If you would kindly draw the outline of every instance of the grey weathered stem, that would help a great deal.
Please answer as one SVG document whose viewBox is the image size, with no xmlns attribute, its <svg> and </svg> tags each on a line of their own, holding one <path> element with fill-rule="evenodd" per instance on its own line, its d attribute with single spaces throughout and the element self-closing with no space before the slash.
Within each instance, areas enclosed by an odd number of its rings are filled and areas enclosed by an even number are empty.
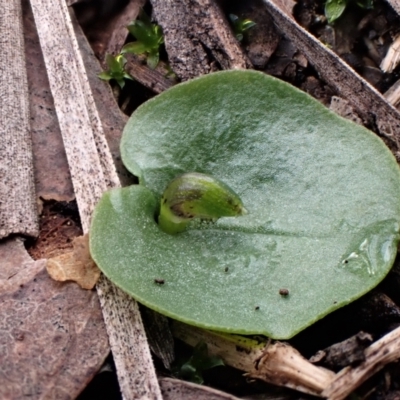
<svg viewBox="0 0 400 400">
<path fill-rule="evenodd" d="M 13 234 L 19 234 L 35 236 L 38 234 L 38 222 L 33 173 L 32 152 L 32 146 L 29 122 L 29 104 L 22 23 L 22 15 L 21 4 L 19 0 L 10 0 L 1 2 L 0 23 L 0 35 L 1 39 L 0 50 L 1 57 L 0 92 L 0 184 L 0 238 Z"/>
<path fill-rule="evenodd" d="M 63 0 L 31 0 L 32 7 L 48 75 L 57 115 L 65 147 L 84 232 L 89 230 L 91 214 L 102 193 L 108 188 L 120 186 L 120 184 L 104 134 L 101 122 L 93 98 L 66 4 Z M 97 285 L 97 289 L 116 366 L 121 390 L 125 399 L 162 399 L 137 303 L 114 286 L 103 276 Z"/>
</svg>

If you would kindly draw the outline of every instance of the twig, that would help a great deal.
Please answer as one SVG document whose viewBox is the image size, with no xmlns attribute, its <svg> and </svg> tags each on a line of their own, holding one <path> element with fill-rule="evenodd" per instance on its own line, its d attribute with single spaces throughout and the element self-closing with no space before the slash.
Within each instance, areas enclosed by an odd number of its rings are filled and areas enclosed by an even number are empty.
<svg viewBox="0 0 400 400">
<path fill-rule="evenodd" d="M 257 378 L 276 385 L 288 387 L 299 391 L 321 397 L 321 392 L 329 385 L 335 375 L 332 371 L 313 365 L 301 356 L 299 352 L 289 345 L 278 342 L 271 344 L 267 342 L 259 342 L 255 340 L 240 336 L 208 331 L 190 326 L 174 321 L 172 327 L 173 334 L 179 339 L 192 346 L 202 341 L 207 343 L 209 352 L 220 356 L 226 364 L 246 372 L 249 377 Z"/>
<path fill-rule="evenodd" d="M 156 69 L 152 69 L 139 60 L 138 56 L 130 54 L 125 55 L 127 62 L 125 66 L 125 70 L 136 80 L 149 89 L 156 93 L 160 93 L 165 90 L 173 86 L 176 82 L 174 80 L 166 78 L 166 75 L 168 72 L 164 63 L 162 62 L 159 63 Z M 163 71 L 164 73 L 160 72 Z"/>
<path fill-rule="evenodd" d="M 386 73 L 391 73 L 398 65 L 400 61 L 400 34 L 393 42 L 390 46 L 387 53 L 385 57 L 382 61 L 380 65 L 381 70 Z"/>
<path fill-rule="evenodd" d="M 366 349 L 365 354 L 366 360 L 358 366 L 354 368 L 347 367 L 340 371 L 329 385 L 321 394 L 331 400 L 340 400 L 344 399 L 352 392 L 370 377 L 380 370 L 387 364 L 392 362 L 400 358 L 400 327 L 386 335 Z"/>
</svg>

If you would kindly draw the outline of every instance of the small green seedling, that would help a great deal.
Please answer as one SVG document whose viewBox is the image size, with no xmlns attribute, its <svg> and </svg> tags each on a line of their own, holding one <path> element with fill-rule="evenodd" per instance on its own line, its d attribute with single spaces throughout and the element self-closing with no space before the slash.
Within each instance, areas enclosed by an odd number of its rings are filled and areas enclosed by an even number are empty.
<svg viewBox="0 0 400 400">
<path fill-rule="evenodd" d="M 242 41 L 246 32 L 250 29 L 256 25 L 257 24 L 249 19 L 243 19 L 234 14 L 229 14 L 229 18 L 232 24 L 235 36 L 238 41 Z"/>
<path fill-rule="evenodd" d="M 203 220 L 215 220 L 221 217 L 230 217 L 243 215 L 247 213 L 239 196 L 230 188 L 222 182 L 212 177 L 200 173 L 192 172 L 178 176 L 169 183 L 162 196 L 158 221 L 160 228 L 167 233 L 172 234 L 178 233 L 184 231 L 189 222 L 195 218 L 199 218 Z"/>
<path fill-rule="evenodd" d="M 189 359 L 189 360 L 179 365 L 179 363 L 173 370 L 174 374 L 179 378 L 192 382 L 199 384 L 201 384 L 204 382 L 203 375 L 203 371 L 213 368 L 217 366 L 225 366 L 221 358 L 217 356 L 210 356 L 208 353 L 208 349 L 207 344 L 203 342 L 199 342 L 193 349 L 193 355 Z"/>
<path fill-rule="evenodd" d="M 100 79 L 108 81 L 114 79 L 122 89 L 125 84 L 125 79 L 132 80 L 132 77 L 125 71 L 124 67 L 127 61 L 122 54 L 120 54 L 114 57 L 114 56 L 110 54 L 106 56 L 106 62 L 109 69 L 99 74 L 98 76 Z"/>
<path fill-rule="evenodd" d="M 329 24 L 331 24 L 336 21 L 340 17 L 341 17 L 345 10 L 353 0 L 327 0 L 325 4 L 325 15 L 327 19 Z M 366 9 L 373 9 L 373 0 L 359 0 L 354 3 L 361 8 Z"/>
<path fill-rule="evenodd" d="M 164 41 L 161 27 L 157 24 L 153 24 L 148 16 L 142 11 L 138 19 L 132 22 L 127 28 L 129 31 L 137 40 L 134 42 L 126 44 L 122 49 L 121 53 L 143 54 L 147 54 L 147 65 L 152 69 L 156 68 L 159 61 L 159 50 Z"/>
</svg>

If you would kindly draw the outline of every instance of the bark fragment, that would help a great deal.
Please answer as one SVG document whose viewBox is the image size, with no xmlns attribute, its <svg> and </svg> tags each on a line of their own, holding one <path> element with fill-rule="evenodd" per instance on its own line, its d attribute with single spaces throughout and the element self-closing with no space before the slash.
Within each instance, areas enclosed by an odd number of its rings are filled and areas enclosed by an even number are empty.
<svg viewBox="0 0 400 400">
<path fill-rule="evenodd" d="M 365 349 L 372 341 L 372 336 L 362 331 L 342 342 L 334 344 L 331 346 L 319 352 L 315 356 L 310 359 L 310 362 L 317 362 L 331 369 L 343 368 L 349 365 L 354 365 L 359 363 L 365 361 Z"/>
<path fill-rule="evenodd" d="M 215 1 L 209 0 L 152 0 L 153 10 L 157 22 L 163 29 L 165 45 L 171 67 L 180 79 L 186 80 L 221 69 L 245 69 L 251 65 L 243 53 L 227 21 Z"/>
</svg>

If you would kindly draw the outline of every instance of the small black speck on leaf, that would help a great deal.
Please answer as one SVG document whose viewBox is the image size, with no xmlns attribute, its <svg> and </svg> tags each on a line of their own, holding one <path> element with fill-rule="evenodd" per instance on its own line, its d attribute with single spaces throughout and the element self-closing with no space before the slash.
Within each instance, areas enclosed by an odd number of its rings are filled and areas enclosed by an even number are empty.
<svg viewBox="0 0 400 400">
<path fill-rule="evenodd" d="M 285 288 L 281 288 L 280 290 L 279 288 L 279 294 L 282 296 L 288 296 L 289 294 L 289 290 Z"/>
<path fill-rule="evenodd" d="M 165 280 L 163 279 L 156 279 L 158 278 L 154 279 L 154 282 L 159 285 L 163 285 L 165 282 Z"/>
<path fill-rule="evenodd" d="M 225 267 L 224 271 L 227 272 L 229 271 L 229 267 Z"/>
<path fill-rule="evenodd" d="M 257 311 L 261 308 L 258 306 L 256 306 L 255 309 Z"/>
</svg>

